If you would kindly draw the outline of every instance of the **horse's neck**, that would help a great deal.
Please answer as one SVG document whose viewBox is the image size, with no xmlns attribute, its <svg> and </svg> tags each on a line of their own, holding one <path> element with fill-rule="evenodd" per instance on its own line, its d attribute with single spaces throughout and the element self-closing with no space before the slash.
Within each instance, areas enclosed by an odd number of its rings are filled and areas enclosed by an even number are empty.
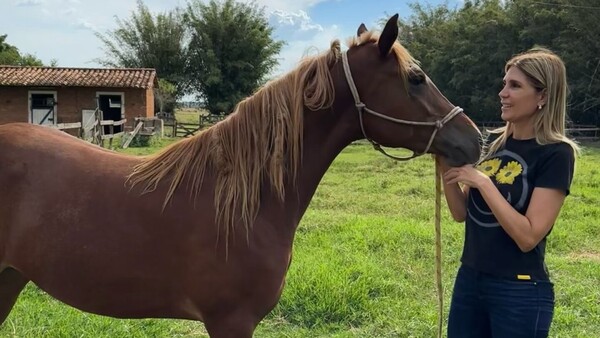
<svg viewBox="0 0 600 338">
<path fill-rule="evenodd" d="M 315 112 L 305 111 L 304 125 L 303 156 L 297 179 L 297 185 L 294 191 L 297 192 L 298 199 L 299 217 L 303 215 L 319 184 L 325 173 L 338 154 L 348 145 L 354 140 L 352 133 L 339 121 L 331 111 L 321 111 Z"/>
</svg>

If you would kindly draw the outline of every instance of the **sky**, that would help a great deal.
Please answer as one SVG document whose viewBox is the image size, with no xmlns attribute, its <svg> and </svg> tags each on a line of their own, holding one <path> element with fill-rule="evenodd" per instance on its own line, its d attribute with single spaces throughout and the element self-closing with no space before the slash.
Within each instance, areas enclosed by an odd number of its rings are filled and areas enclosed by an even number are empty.
<svg viewBox="0 0 600 338">
<path fill-rule="evenodd" d="M 117 28 L 116 19 L 127 20 L 137 8 L 136 0 L 0 0 L 0 35 L 7 34 L 6 42 L 17 47 L 22 54 L 33 54 L 47 65 L 54 59 L 59 67 L 75 67 L 94 68 L 102 66 L 95 59 L 105 57 L 104 46 L 94 33 L 104 34 Z M 274 29 L 273 39 L 284 40 L 285 44 L 278 56 L 279 65 L 271 75 L 276 76 L 293 69 L 303 55 L 319 52 L 327 49 L 332 40 L 339 39 L 343 46 L 347 39 L 355 34 L 359 25 L 364 22 L 368 29 L 381 30 L 380 22 L 396 13 L 405 19 L 411 15 L 409 4 L 417 1 L 422 4 L 434 6 L 444 2 L 452 8 L 459 7 L 464 0 L 256 0 L 257 5 L 264 6 L 266 16 Z M 153 14 L 166 12 L 176 7 L 186 7 L 187 0 L 144 0 L 144 3 Z"/>
</svg>

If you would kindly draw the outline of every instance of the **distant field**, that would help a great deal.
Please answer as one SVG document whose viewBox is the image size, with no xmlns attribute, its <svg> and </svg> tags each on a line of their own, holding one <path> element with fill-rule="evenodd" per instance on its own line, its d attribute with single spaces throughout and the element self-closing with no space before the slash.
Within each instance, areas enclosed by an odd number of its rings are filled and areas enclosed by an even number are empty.
<svg viewBox="0 0 600 338">
<path fill-rule="evenodd" d="M 198 124 L 200 115 L 208 115 L 208 111 L 204 110 L 200 110 L 192 108 L 181 108 L 183 109 L 178 109 L 175 111 L 175 115 L 178 122 L 185 123 L 189 123 Z"/>
<path fill-rule="evenodd" d="M 405 163 L 398 163 L 383 157 L 366 144 L 360 143 L 348 147 L 340 154 L 324 177 L 299 227 L 295 241 L 293 260 L 281 302 L 258 328 L 254 337 L 280 338 L 331 337 L 434 337 L 436 330 L 436 297 L 434 279 L 434 168 L 431 158 L 424 157 Z M 600 337 L 600 225 L 600 149 L 597 145 L 589 145 L 579 161 L 571 195 L 567 199 L 562 214 L 549 239 L 547 250 L 549 267 L 555 286 L 557 307 L 550 337 Z M 82 313 L 52 299 L 31 283 L 22 294 L 9 318 L 0 329 L 0 337 L 206 337 L 202 324 L 178 320 L 120 320 Z M 443 220 L 443 261 L 446 314 L 463 241 L 463 225 L 452 222 L 444 205 Z M 166 139 L 153 148 L 127 148 L 126 153 L 141 154 L 155 151 L 173 141 Z"/>
</svg>

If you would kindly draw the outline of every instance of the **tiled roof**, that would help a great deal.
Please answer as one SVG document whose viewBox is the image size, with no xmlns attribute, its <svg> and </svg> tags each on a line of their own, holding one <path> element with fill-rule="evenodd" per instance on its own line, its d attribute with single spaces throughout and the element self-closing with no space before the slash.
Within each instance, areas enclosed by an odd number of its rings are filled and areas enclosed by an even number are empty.
<svg viewBox="0 0 600 338">
<path fill-rule="evenodd" d="M 39 86 L 62 87 L 102 87 L 125 88 L 153 88 L 156 80 L 156 73 L 154 69 L 142 68 L 104 68 L 69 68 L 47 67 L 34 67 L 0 66 L 0 86 Z"/>
</svg>

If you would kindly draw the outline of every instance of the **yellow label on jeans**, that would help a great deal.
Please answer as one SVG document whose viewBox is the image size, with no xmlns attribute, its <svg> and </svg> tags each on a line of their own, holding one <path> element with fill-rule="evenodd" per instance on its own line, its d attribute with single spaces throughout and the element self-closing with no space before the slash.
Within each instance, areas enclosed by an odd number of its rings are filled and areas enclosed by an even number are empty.
<svg viewBox="0 0 600 338">
<path fill-rule="evenodd" d="M 529 275 L 517 275 L 517 279 L 520 280 L 531 280 L 531 276 Z"/>
</svg>

